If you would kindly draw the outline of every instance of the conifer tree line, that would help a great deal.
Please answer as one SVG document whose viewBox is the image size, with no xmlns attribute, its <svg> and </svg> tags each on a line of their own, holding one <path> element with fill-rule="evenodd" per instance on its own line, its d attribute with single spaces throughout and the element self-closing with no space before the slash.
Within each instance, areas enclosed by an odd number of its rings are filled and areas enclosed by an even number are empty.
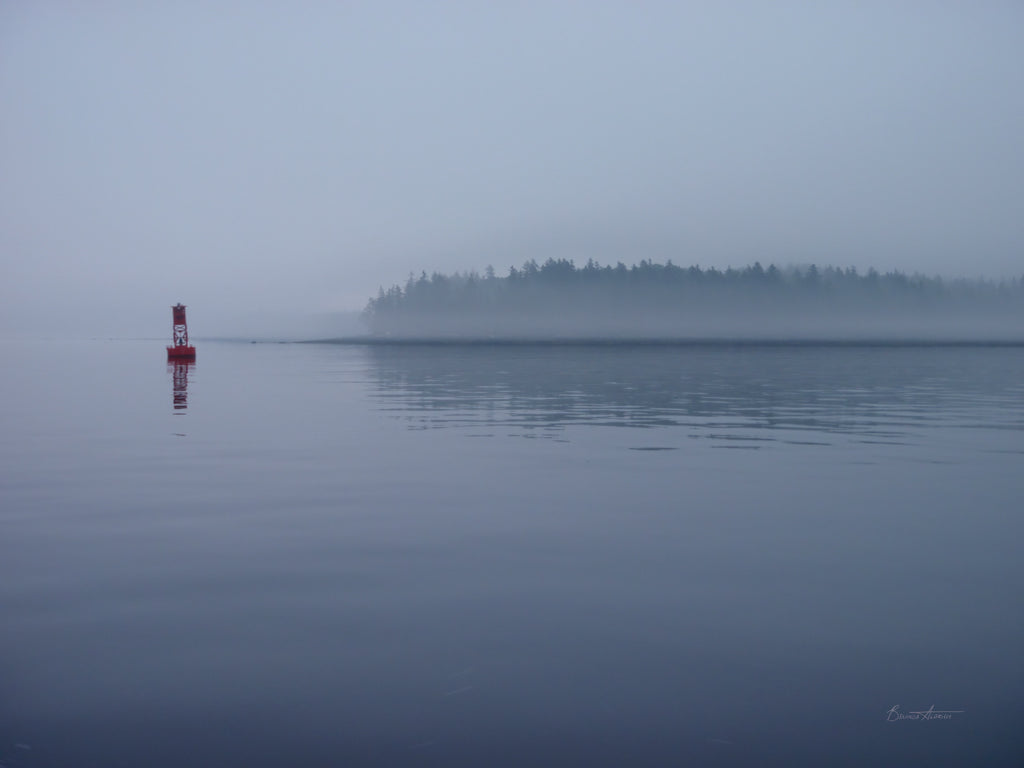
<svg viewBox="0 0 1024 768">
<path fill-rule="evenodd" d="M 411 275 L 404 284 L 380 290 L 364 309 L 364 319 L 373 334 L 476 332 L 482 334 L 528 332 L 543 333 L 546 327 L 607 332 L 683 332 L 697 320 L 705 323 L 715 318 L 757 322 L 759 317 L 803 319 L 888 315 L 928 317 L 954 313 L 1000 315 L 1010 321 L 1024 317 L 1024 278 L 998 280 L 944 279 L 939 277 L 851 268 L 809 266 L 780 268 L 772 264 L 765 268 L 758 262 L 744 268 L 715 269 L 642 260 L 636 264 L 601 265 L 592 259 L 579 268 L 569 259 L 549 259 L 540 265 L 533 259 L 499 277 L 491 266 L 481 275 L 477 271 Z"/>
</svg>

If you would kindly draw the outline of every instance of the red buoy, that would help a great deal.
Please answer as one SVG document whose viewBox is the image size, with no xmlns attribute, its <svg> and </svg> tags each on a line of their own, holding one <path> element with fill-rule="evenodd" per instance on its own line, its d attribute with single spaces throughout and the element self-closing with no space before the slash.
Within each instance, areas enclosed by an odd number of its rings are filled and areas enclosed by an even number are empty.
<svg viewBox="0 0 1024 768">
<path fill-rule="evenodd" d="M 186 306 L 180 303 L 172 307 L 173 327 L 173 346 L 167 347 L 168 360 L 194 360 L 196 356 L 195 346 L 189 346 L 186 316 Z"/>
</svg>

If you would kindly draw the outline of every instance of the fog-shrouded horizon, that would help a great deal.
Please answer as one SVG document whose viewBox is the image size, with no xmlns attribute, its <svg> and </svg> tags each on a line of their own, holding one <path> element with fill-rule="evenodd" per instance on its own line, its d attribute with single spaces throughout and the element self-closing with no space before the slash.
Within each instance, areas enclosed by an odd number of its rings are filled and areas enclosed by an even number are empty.
<svg viewBox="0 0 1024 768">
<path fill-rule="evenodd" d="M 482 339 L 670 340 L 701 339 L 795 340 L 1024 341 L 1024 279 L 993 281 L 950 280 L 869 269 L 866 274 L 831 266 L 781 269 L 756 263 L 741 270 L 719 270 L 642 260 L 639 264 L 602 265 L 592 260 L 580 268 L 571 261 L 550 259 L 541 265 L 532 260 L 502 278 L 495 271 L 411 276 L 406 283 L 379 292 L 360 317 L 374 338 L 399 340 Z"/>
<path fill-rule="evenodd" d="M 959 278 L 1019 279 L 1024 270 L 1024 93 L 1022 88 L 1024 7 L 1017 3 L 743 3 L 723 5 L 523 3 L 487 6 L 458 3 L 112 4 L 8 3 L 0 8 L 0 334 L 167 336 L 170 304 L 186 303 L 198 334 L 272 336 L 342 334 L 377 291 L 421 272 L 499 271 L 533 258 L 635 264 L 644 259 L 715 268 L 810 264 Z"/>
</svg>

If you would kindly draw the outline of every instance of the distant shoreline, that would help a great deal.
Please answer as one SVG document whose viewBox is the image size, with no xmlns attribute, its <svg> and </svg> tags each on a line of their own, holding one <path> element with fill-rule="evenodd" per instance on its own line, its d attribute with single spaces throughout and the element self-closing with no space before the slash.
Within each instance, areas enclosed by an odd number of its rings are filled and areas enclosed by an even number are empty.
<svg viewBox="0 0 1024 768">
<path fill-rule="evenodd" d="M 540 337 L 393 337 L 353 336 L 295 341 L 289 343 L 360 346 L 533 346 L 556 347 L 572 346 L 601 347 L 808 347 L 833 346 L 856 347 L 1024 347 L 1024 339 L 956 339 L 898 338 L 888 339 L 836 337 L 809 338 L 699 337 L 664 338 Z"/>
</svg>

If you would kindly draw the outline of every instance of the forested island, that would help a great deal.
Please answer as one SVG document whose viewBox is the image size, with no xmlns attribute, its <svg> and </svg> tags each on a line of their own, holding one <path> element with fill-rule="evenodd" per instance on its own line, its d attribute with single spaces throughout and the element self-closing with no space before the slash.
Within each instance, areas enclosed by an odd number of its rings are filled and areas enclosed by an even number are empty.
<svg viewBox="0 0 1024 768">
<path fill-rule="evenodd" d="M 895 338 L 1024 340 L 1024 278 L 989 280 L 952 279 L 870 270 L 860 274 L 855 268 L 751 266 L 721 270 L 641 260 L 638 264 L 601 265 L 591 259 L 582 268 L 565 259 L 549 259 L 540 265 L 534 259 L 500 277 L 489 266 L 483 275 L 476 272 L 410 276 L 404 286 L 394 285 L 369 301 L 362 318 L 373 336 L 396 338 L 628 338 Z"/>
</svg>

